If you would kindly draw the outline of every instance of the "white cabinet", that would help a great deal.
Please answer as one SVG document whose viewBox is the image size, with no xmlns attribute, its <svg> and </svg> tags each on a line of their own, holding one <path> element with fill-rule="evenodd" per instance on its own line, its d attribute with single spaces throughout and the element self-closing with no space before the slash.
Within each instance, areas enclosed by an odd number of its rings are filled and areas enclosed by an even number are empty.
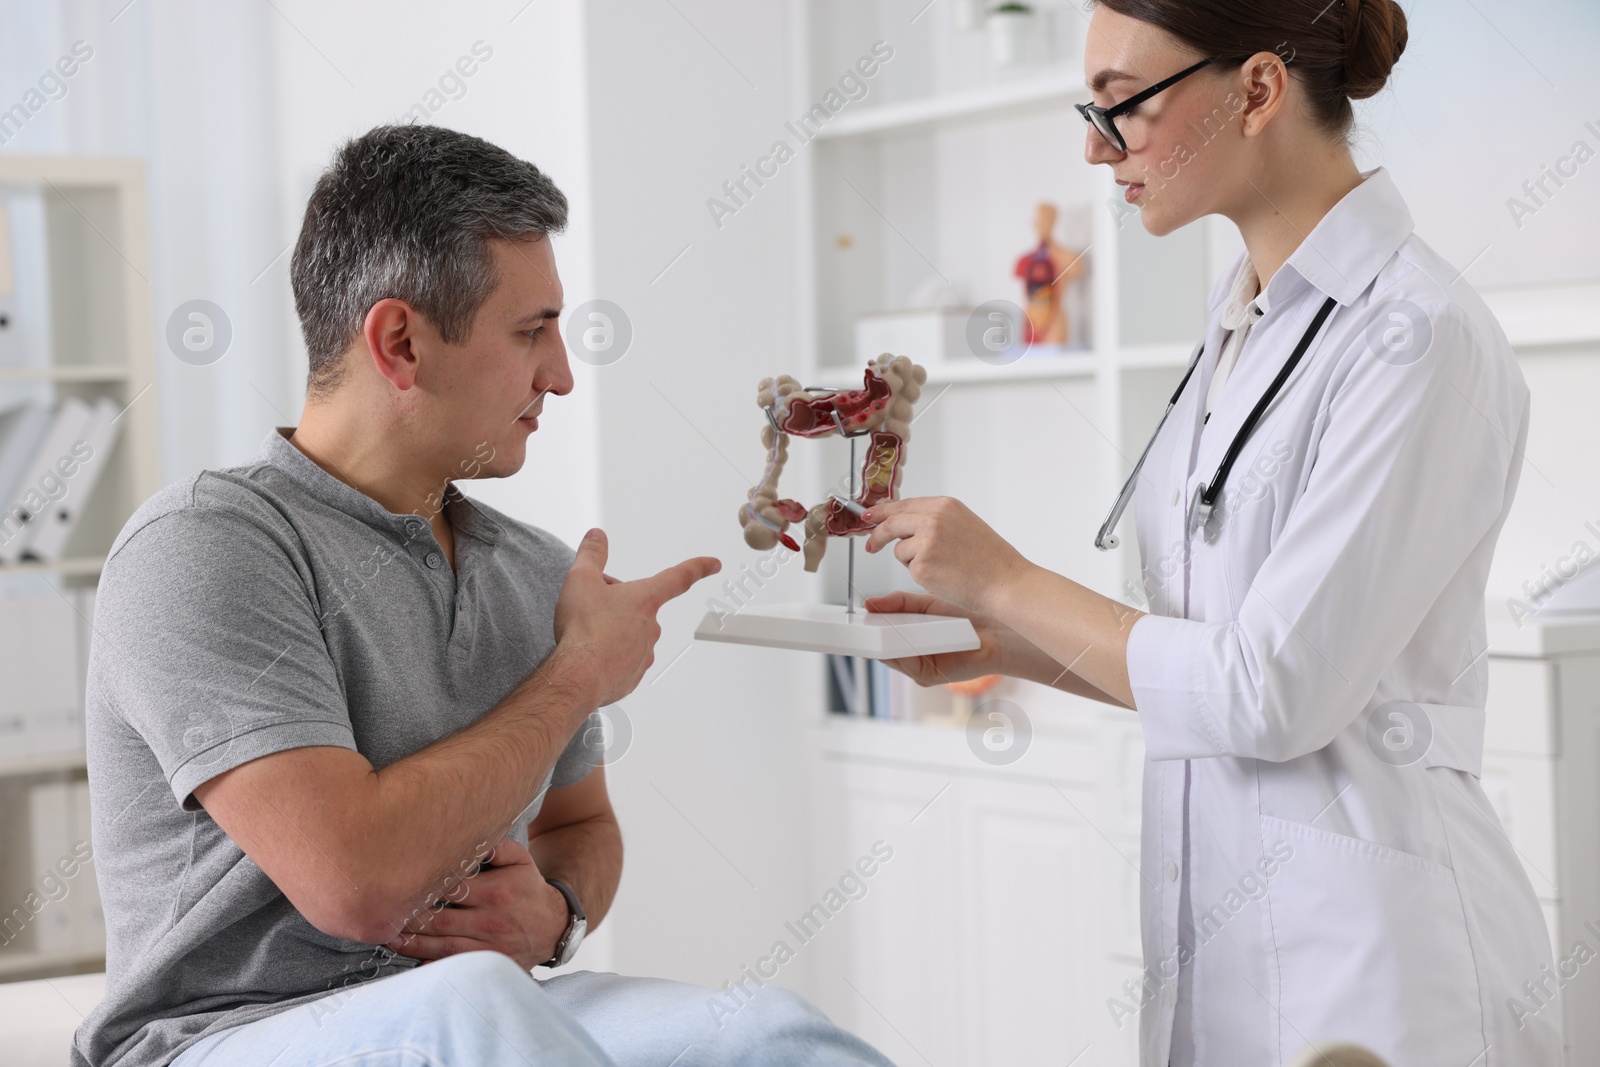
<svg viewBox="0 0 1600 1067">
<path fill-rule="evenodd" d="M 846 761 L 827 768 L 842 813 L 839 828 L 854 853 L 824 865 L 819 874 L 846 867 L 879 840 L 893 850 L 863 898 L 842 914 L 843 929 L 829 929 L 818 945 L 824 974 L 842 978 L 843 989 L 826 982 L 839 995 L 829 1014 L 882 1048 L 899 1047 L 888 1054 L 898 1062 L 915 1062 L 920 1055 L 960 1046 L 960 983 L 966 948 L 956 885 L 962 874 L 958 857 L 955 783 L 937 770 L 861 765 Z"/>
<path fill-rule="evenodd" d="M 1092 788 L 1077 783 L 1047 786 L 981 779 L 962 782 L 955 806 L 960 824 L 958 848 L 964 868 L 960 893 L 970 965 L 966 973 L 963 1019 L 967 1033 L 966 1062 L 1004 1064 L 1048 1062 L 1064 1051 L 1068 1060 L 1086 1043 L 1111 978 L 1105 966 L 1107 951 L 1101 919 L 1108 885 L 1102 875 L 1115 872 L 1096 851 L 1103 846 L 1079 808 L 1088 807 Z M 1056 789 L 1073 799 L 1073 808 Z"/>
<path fill-rule="evenodd" d="M 1135 716 L 1010 680 L 995 693 L 1027 709 L 1034 735 L 1022 759 L 996 767 L 977 757 L 963 730 L 833 716 L 817 730 L 814 859 L 819 876 L 843 870 L 880 840 L 894 849 L 858 901 L 848 904 L 813 943 L 812 990 L 823 1010 L 883 1049 L 895 1062 L 946 1065 L 1069 1063 L 1112 1065 L 1137 1063 L 1136 1017 L 1119 1018 L 1110 1005 L 1140 973 L 1138 855 L 1143 744 Z M 1484 786 L 1544 908 L 1558 965 L 1581 941 L 1596 958 L 1563 972 L 1559 998 L 1572 1066 L 1600 1063 L 1600 618 L 1571 618 L 1491 630 Z"/>
<path fill-rule="evenodd" d="M 867 1038 L 897 1062 L 948 1065 L 1068 1063 L 1134 1064 L 1137 1023 L 1127 1018 L 1119 1030 L 1107 1004 L 1138 971 L 1138 798 L 1143 752 L 1132 716 L 1032 686 L 1006 682 L 1008 697 L 1026 707 L 1034 733 L 1022 758 L 1005 767 L 978 758 L 962 729 L 833 717 L 818 729 L 816 870 L 820 879 L 846 868 L 880 840 L 894 852 L 868 883 L 867 895 L 843 908 L 815 944 L 811 984 L 817 1001 L 831 1017 Z"/>
<path fill-rule="evenodd" d="M 1525 621 L 1521 628 L 1497 622 L 1496 605 L 1490 604 L 1489 684 L 1483 785 L 1545 910 L 1561 984 L 1557 992 L 1566 1033 L 1569 1066 L 1600 1063 L 1600 891 L 1600 617 L 1553 617 Z"/>
</svg>

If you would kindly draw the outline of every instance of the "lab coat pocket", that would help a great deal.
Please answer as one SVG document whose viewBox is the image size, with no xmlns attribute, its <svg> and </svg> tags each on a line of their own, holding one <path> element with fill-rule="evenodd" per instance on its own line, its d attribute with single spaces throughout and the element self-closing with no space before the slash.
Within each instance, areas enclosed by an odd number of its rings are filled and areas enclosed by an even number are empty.
<svg viewBox="0 0 1600 1067">
<path fill-rule="evenodd" d="M 1468 1064 L 1484 1050 L 1483 1022 L 1477 978 L 1455 872 L 1435 861 L 1356 838 L 1270 816 L 1261 816 L 1263 841 L 1282 841 L 1294 851 L 1270 886 L 1270 920 L 1279 977 L 1280 1045 L 1284 1058 L 1310 1042 L 1353 1040 L 1399 1064 Z"/>
</svg>

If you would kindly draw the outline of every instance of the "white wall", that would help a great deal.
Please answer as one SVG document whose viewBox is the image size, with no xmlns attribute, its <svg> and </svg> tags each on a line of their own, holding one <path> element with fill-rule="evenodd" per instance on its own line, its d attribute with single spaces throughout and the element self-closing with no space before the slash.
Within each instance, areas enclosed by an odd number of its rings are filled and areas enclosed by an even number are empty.
<svg viewBox="0 0 1600 1067">
<path fill-rule="evenodd" d="M 1360 156 L 1368 166 L 1379 161 L 1390 168 L 1410 204 L 1420 234 L 1451 262 L 1470 269 L 1466 280 L 1479 288 L 1600 279 L 1600 157 L 1585 164 L 1563 189 L 1550 184 L 1553 195 L 1519 226 L 1506 202 L 1516 196 L 1532 205 L 1522 187 L 1567 154 L 1580 138 L 1600 152 L 1600 134 L 1586 130 L 1585 122 L 1600 130 L 1600 67 L 1593 58 L 1600 41 L 1600 5 L 1591 0 L 1474 0 L 1470 3 L 1405 1 L 1411 38 L 1388 90 L 1358 106 Z"/>
<path fill-rule="evenodd" d="M 1600 7 L 1591 0 L 1474 0 L 1473 4 L 1406 3 L 1412 37 L 1390 89 L 1358 107 L 1358 150 L 1365 164 L 1387 165 L 1408 200 L 1421 236 L 1466 272 L 1464 282 L 1485 291 L 1600 281 L 1600 157 L 1592 158 L 1559 186 L 1549 178 L 1535 201 L 1523 184 L 1538 181 L 1581 141 L 1600 154 L 1600 66 L 1592 58 L 1600 37 Z M 1530 437 L 1516 505 L 1502 533 L 1489 582 L 1490 612 L 1505 612 L 1505 600 L 1573 554 L 1577 544 L 1600 556 L 1600 538 L 1587 528 L 1600 522 L 1600 416 L 1600 345 L 1589 343 L 1555 348 L 1525 348 L 1518 353 L 1532 393 Z M 1513 199 L 1534 210 L 1530 214 L 1511 210 Z"/>
<path fill-rule="evenodd" d="M 759 377 L 796 370 L 792 166 L 717 230 L 704 201 L 780 136 L 789 96 L 783 4 L 726 0 L 675 0 L 674 5 L 597 0 L 587 6 L 596 292 L 626 309 L 636 330 L 632 351 L 604 371 L 600 393 L 602 513 L 613 542 L 613 573 L 634 577 L 697 553 L 722 557 L 729 575 L 758 557 L 744 545 L 734 513 L 762 466 L 754 388 Z M 636 737 L 613 777 L 629 850 L 616 921 L 618 967 L 719 986 L 764 952 L 820 887 L 808 886 L 803 768 L 804 730 L 821 704 L 820 665 L 813 655 L 688 642 L 689 634 L 723 575 L 666 609 L 656 668 L 626 705 Z M 810 596 L 796 565 L 756 595 L 764 602 Z M 784 968 L 784 981 L 801 981 L 806 959 Z M 787 477 L 803 480 L 806 462 L 800 458 Z"/>
<path fill-rule="evenodd" d="M 1464 281 L 1484 292 L 1600 280 L 1600 158 L 1590 159 L 1559 186 L 1549 179 L 1535 201 L 1523 184 L 1538 181 L 1581 141 L 1600 154 L 1600 67 L 1592 59 L 1600 38 L 1600 6 L 1589 0 L 1476 0 L 1471 4 L 1406 3 L 1413 35 L 1390 89 L 1358 107 L 1358 150 L 1367 166 L 1380 162 L 1389 168 L 1409 202 L 1420 234 L 1450 261 L 1467 270 Z M 1600 416 L 1600 346 L 1590 343 L 1553 349 L 1524 349 L 1518 353 L 1532 393 L 1530 435 L 1517 503 L 1502 533 L 1489 583 L 1491 612 L 1503 611 L 1506 597 L 1523 597 L 1522 586 L 1572 553 L 1579 541 L 1600 555 L 1600 540 L 1585 525 L 1600 522 Z M 1513 213 L 1514 199 L 1534 211 Z"/>
<path fill-rule="evenodd" d="M 481 136 L 538 165 L 563 189 L 570 202 L 570 228 L 553 242 L 569 306 L 589 298 L 592 273 L 586 120 L 582 87 L 585 66 L 580 4 L 573 0 L 445 6 L 418 0 L 383 5 L 381 18 L 371 4 L 278 0 L 270 25 L 279 120 L 275 135 L 281 147 L 274 171 L 286 206 L 275 247 L 282 248 L 295 238 L 307 195 L 338 144 L 381 123 L 401 121 L 419 103 L 430 112 L 424 121 Z M 568 397 L 550 397 L 524 471 L 503 482 L 479 482 L 470 487 L 473 494 L 574 543 L 598 518 L 598 456 L 596 445 L 594 368 L 575 362 L 576 387 Z M 296 332 L 282 371 L 296 402 L 284 414 L 294 417 L 303 394 L 304 352 Z M 478 41 L 491 53 L 473 75 L 440 85 L 440 80 Z M 283 255 L 268 271 L 287 293 L 288 254 Z"/>
<path fill-rule="evenodd" d="M 1521 364 L 1531 392 L 1531 423 L 1525 463 L 1514 509 L 1503 529 L 1489 581 L 1489 616 L 1516 620 L 1534 603 L 1524 585 L 1538 591 L 1548 574 L 1569 570 L 1571 563 L 1600 557 L 1600 476 L 1600 412 L 1600 345 L 1591 344 L 1521 355 Z M 1506 603 L 1513 597 L 1520 601 L 1515 607 Z"/>
</svg>

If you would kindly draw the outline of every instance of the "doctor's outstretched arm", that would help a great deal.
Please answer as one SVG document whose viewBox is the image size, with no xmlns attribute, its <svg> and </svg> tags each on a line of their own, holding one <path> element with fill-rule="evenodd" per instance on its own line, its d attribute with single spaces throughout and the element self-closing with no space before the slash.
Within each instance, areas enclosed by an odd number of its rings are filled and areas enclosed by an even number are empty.
<svg viewBox="0 0 1600 1067">
<path fill-rule="evenodd" d="M 1440 296 L 1421 308 L 1434 332 L 1428 357 L 1402 366 L 1372 357 L 1362 329 L 1350 330 L 1346 351 L 1324 355 L 1342 364 L 1312 446 L 1318 459 L 1269 552 L 1266 545 L 1233 618 L 1210 621 L 1139 613 L 1029 562 L 966 507 L 948 498 L 914 498 L 869 508 L 869 552 L 896 540 L 895 556 L 928 592 L 960 609 L 991 617 L 1095 687 L 1140 711 L 1150 757 L 1159 760 L 1234 756 L 1282 762 L 1320 750 L 1355 720 L 1430 611 L 1481 611 L 1481 595 L 1464 604 L 1440 602 L 1453 578 L 1498 535 L 1507 497 L 1515 491 L 1527 435 L 1527 389 L 1484 349 L 1472 316 Z M 1464 674 L 1483 654 L 1465 647 L 1437 651 Z M 1414 696 L 1449 704 L 1452 683 Z M 1140 688 L 1136 705 L 1129 673 Z"/>
<path fill-rule="evenodd" d="M 894 555 L 931 596 L 897 593 L 867 601 L 868 610 L 962 615 L 972 619 L 984 646 L 977 651 L 896 661 L 891 664 L 924 685 L 990 673 L 1008 674 L 1128 708 L 1135 708 L 1127 667 L 1127 634 L 1144 613 L 1101 595 L 1065 577 L 1029 562 L 967 507 L 951 497 L 923 497 L 883 503 L 868 510 L 866 518 L 877 525 L 865 544 L 870 554 L 894 542 Z"/>
</svg>

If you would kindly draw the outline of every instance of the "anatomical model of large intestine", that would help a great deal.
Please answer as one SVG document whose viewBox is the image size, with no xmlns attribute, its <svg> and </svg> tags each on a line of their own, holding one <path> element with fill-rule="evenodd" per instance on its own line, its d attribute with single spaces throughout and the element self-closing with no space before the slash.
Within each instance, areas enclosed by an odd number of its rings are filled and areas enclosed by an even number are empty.
<svg viewBox="0 0 1600 1067">
<path fill-rule="evenodd" d="M 762 477 L 738 512 L 746 543 L 761 551 L 780 543 L 793 551 L 803 551 L 806 572 L 816 571 L 824 554 L 827 537 L 866 534 L 872 527 L 860 517 L 864 510 L 896 496 L 904 466 L 913 410 L 927 376 L 925 370 L 906 357 L 885 354 L 867 364 L 862 390 L 810 390 L 788 375 L 764 379 L 758 384 L 757 403 L 768 416 L 760 437 L 768 455 Z M 789 437 L 870 436 L 857 493 L 851 502 L 835 495 L 808 510 L 801 502 L 777 496 L 777 484 L 785 464 Z M 804 550 L 786 533 L 790 524 L 804 522 Z"/>
</svg>

